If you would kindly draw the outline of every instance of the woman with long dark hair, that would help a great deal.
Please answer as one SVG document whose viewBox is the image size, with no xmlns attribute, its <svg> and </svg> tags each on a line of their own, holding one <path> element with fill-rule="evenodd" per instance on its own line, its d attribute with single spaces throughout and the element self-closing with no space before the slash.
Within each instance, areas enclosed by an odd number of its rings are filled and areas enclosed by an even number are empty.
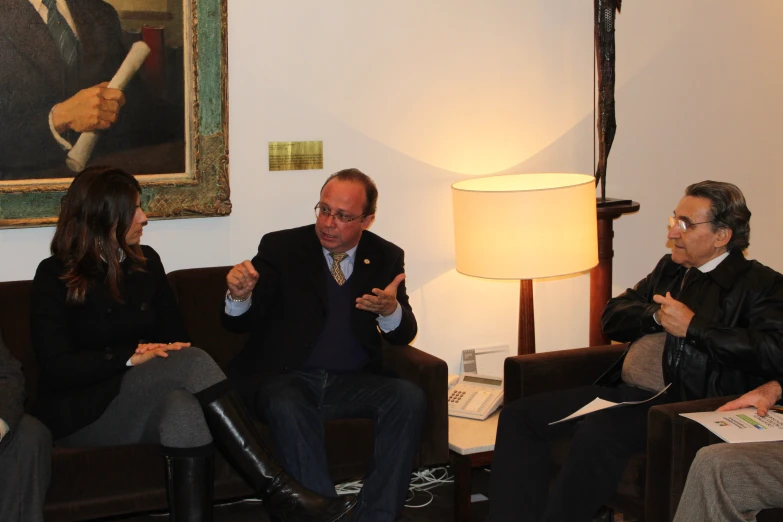
<svg viewBox="0 0 783 522">
<path fill-rule="evenodd" d="M 89 167 L 75 177 L 63 201 L 51 248 L 52 256 L 41 262 L 34 277 L 31 308 L 32 341 L 41 371 L 36 415 L 50 428 L 59 447 L 88 447 L 146 443 L 160 444 L 165 457 L 171 521 L 199 522 L 212 520 L 213 440 L 267 505 L 272 520 L 333 522 L 355 505 L 355 497 L 326 498 L 309 491 L 287 475 L 266 450 L 245 409 L 220 368 L 206 352 L 190 346 L 180 313 L 157 252 L 139 243 L 147 219 L 140 206 L 141 187 L 134 177 L 114 167 Z"/>
</svg>

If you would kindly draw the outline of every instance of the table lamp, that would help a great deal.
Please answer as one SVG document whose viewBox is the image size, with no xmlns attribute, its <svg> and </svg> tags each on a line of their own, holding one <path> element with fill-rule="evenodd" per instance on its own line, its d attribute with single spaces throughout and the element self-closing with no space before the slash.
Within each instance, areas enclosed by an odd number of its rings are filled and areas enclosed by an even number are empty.
<svg viewBox="0 0 783 522">
<path fill-rule="evenodd" d="M 461 181 L 452 185 L 456 260 L 456 268 L 459 273 L 483 278 L 520 280 L 519 333 L 518 354 L 535 353 L 535 335 L 532 279 L 560 276 L 586 271 L 598 264 L 595 180 L 592 175 L 571 173 L 536 173 L 493 176 Z"/>
</svg>

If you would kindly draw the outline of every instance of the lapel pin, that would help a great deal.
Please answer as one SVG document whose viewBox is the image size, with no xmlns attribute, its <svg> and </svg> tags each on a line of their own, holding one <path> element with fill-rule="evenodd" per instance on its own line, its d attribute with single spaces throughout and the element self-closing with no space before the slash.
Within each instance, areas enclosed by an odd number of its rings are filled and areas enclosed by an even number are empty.
<svg viewBox="0 0 783 522">
<path fill-rule="evenodd" d="M 365 258 L 364 260 L 364 264 L 368 265 L 370 264 L 370 260 Z"/>
</svg>

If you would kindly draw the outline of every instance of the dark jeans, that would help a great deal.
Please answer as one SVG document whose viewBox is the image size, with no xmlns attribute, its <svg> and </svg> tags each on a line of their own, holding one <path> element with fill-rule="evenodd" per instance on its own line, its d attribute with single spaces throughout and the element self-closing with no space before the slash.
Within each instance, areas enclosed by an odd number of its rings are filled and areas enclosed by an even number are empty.
<svg viewBox="0 0 783 522">
<path fill-rule="evenodd" d="M 584 417 L 551 426 L 547 424 L 565 417 L 598 397 L 614 402 L 643 400 L 655 394 L 621 384 L 617 387 L 587 386 L 523 398 L 505 407 L 500 416 L 491 473 L 490 496 L 490 522 L 527 521 L 578 522 L 590 520 L 594 513 L 612 497 L 629 457 L 646 448 L 648 411 L 651 406 L 670 402 L 665 393 L 654 400 L 640 405 L 619 407 L 590 414 Z M 572 433 L 568 455 L 550 488 L 550 440 Z"/>
<path fill-rule="evenodd" d="M 309 489 L 326 496 L 335 496 L 335 489 L 329 473 L 324 442 L 324 420 L 339 418 L 369 418 L 375 420 L 375 443 L 372 464 L 353 515 L 353 521 L 379 522 L 396 520 L 403 507 L 409 485 L 413 455 L 418 447 L 426 407 L 424 394 L 420 388 L 405 380 L 364 373 L 335 374 L 320 370 L 287 373 L 265 380 L 257 392 L 254 402 L 256 414 L 270 426 L 281 463 L 287 472 Z"/>
</svg>

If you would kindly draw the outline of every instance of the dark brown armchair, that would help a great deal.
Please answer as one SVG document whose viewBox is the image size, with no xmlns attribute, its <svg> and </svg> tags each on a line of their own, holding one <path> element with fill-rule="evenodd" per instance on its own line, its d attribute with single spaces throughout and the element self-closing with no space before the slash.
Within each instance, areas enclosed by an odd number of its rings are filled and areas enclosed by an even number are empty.
<svg viewBox="0 0 783 522">
<path fill-rule="evenodd" d="M 627 465 L 617 489 L 608 507 L 641 521 L 652 522 L 669 522 L 674 517 L 692 461 L 700 447 L 720 441 L 701 425 L 678 415 L 685 412 L 712 411 L 732 398 L 724 397 L 656 406 L 649 411 L 648 442 L 647 451 L 633 456 Z M 507 404 L 522 397 L 591 384 L 622 355 L 628 345 L 619 344 L 512 357 L 505 360 L 505 400 Z M 553 465 L 556 470 L 564 460 L 570 440 L 566 438 L 553 441 L 552 452 Z M 760 521 L 783 521 L 783 510 L 764 511 L 759 517 Z"/>
</svg>

